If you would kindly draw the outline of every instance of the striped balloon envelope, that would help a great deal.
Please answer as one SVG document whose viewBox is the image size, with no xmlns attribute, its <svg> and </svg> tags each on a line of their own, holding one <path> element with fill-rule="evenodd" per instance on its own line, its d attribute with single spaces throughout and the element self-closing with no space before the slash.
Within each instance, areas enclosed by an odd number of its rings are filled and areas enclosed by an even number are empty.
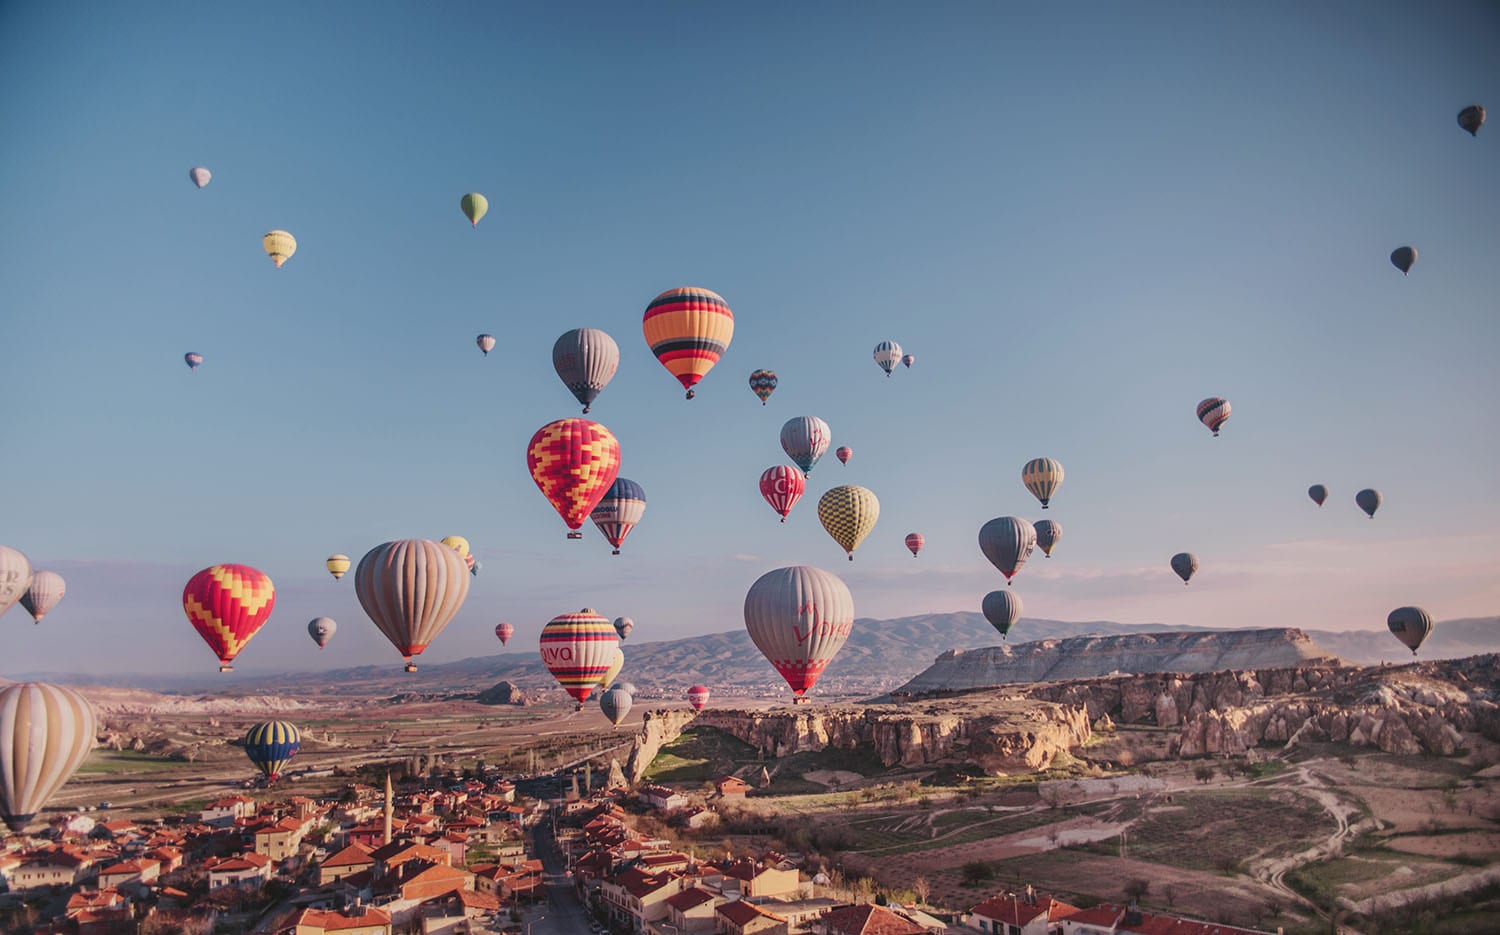
<svg viewBox="0 0 1500 935">
<path fill-rule="evenodd" d="M 22 552 L 8 546 L 0 545 L 0 616 L 27 593 L 34 573 L 29 560 Z"/>
<path fill-rule="evenodd" d="M 282 230 L 273 230 L 263 236 L 263 247 L 268 256 L 272 259 L 276 268 L 281 268 L 287 259 L 294 255 L 297 249 L 297 243 L 295 239 L 289 232 Z"/>
<path fill-rule="evenodd" d="M 185 586 L 182 599 L 185 613 L 195 629 L 219 658 L 221 672 L 232 671 L 232 661 L 269 618 L 275 606 L 275 589 L 271 579 L 262 572 L 247 565 L 221 564 L 204 569 L 193 576 Z"/>
<path fill-rule="evenodd" d="M 497 341 L 493 335 L 486 333 L 481 333 L 476 338 L 476 344 L 485 356 L 496 347 Z"/>
<path fill-rule="evenodd" d="M 1037 546 L 1043 551 L 1045 556 L 1049 558 L 1052 550 L 1060 539 L 1062 534 L 1061 524 L 1049 519 L 1037 522 L 1034 526 Z"/>
<path fill-rule="evenodd" d="M 849 560 L 853 562 L 853 553 L 872 530 L 878 519 L 880 508 L 878 499 L 872 491 L 858 485 L 842 485 L 825 492 L 819 501 L 818 510 L 819 519 L 827 532 L 847 552 Z"/>
<path fill-rule="evenodd" d="M 777 375 L 771 371 L 762 369 L 752 372 L 749 378 L 749 384 L 751 389 L 764 405 L 777 387 L 778 383 Z"/>
<path fill-rule="evenodd" d="M 454 548 L 432 540 L 407 539 L 388 542 L 375 547 L 362 558 L 355 572 L 356 596 L 367 615 L 404 658 L 407 672 L 417 671 L 411 657 L 421 654 L 459 612 L 467 596 L 470 585 L 470 576 L 462 558 Z"/>
<path fill-rule="evenodd" d="M 552 350 L 552 359 L 555 371 L 568 389 L 583 406 L 583 414 L 589 413 L 592 403 L 609 383 L 617 372 L 619 360 L 619 349 L 613 338 L 602 330 L 591 328 L 578 328 L 566 332 L 557 339 Z"/>
<path fill-rule="evenodd" d="M 925 544 L 925 539 L 923 535 L 919 533 L 914 532 L 908 534 L 905 538 L 904 542 L 905 546 L 909 549 L 913 557 L 917 557 L 919 553 Z"/>
<path fill-rule="evenodd" d="M 978 539 L 982 554 L 1010 581 L 1025 563 L 1035 545 L 1036 539 L 1035 529 L 1029 521 L 1013 516 L 1006 516 L 989 520 L 980 530 Z"/>
<path fill-rule="evenodd" d="M 589 607 L 578 612 L 560 615 L 554 618 L 544 627 L 540 639 L 541 658 L 551 674 L 577 703 L 577 709 L 581 710 L 593 690 L 608 673 L 618 650 L 618 637 L 610 622 Z"/>
<path fill-rule="evenodd" d="M 34 622 L 38 622 L 60 602 L 65 593 L 65 582 L 61 575 L 50 571 L 34 571 L 29 589 L 21 599 L 21 605 L 34 617 Z"/>
<path fill-rule="evenodd" d="M 508 643 L 509 639 L 514 635 L 515 629 L 513 624 L 503 622 L 496 625 L 494 629 L 495 635 L 499 639 L 503 646 Z"/>
<path fill-rule="evenodd" d="M 902 348 L 896 341 L 881 341 L 874 349 L 873 354 L 874 360 L 889 377 L 903 356 Z"/>
<path fill-rule="evenodd" d="M 20 833 L 84 762 L 96 741 L 96 718 L 87 700 L 72 689 L 36 682 L 13 683 L 0 690 L 0 816 L 12 831 Z"/>
<path fill-rule="evenodd" d="M 1043 509 L 1047 509 L 1050 500 L 1064 479 L 1064 470 L 1060 462 L 1050 458 L 1038 458 L 1027 462 L 1023 467 L 1022 474 L 1023 485 L 1039 499 Z"/>
<path fill-rule="evenodd" d="M 688 701 L 696 713 L 702 711 L 708 702 L 711 695 L 710 689 L 702 685 L 694 685 L 687 690 L 686 695 Z"/>
<path fill-rule="evenodd" d="M 617 644 L 611 651 L 608 667 L 596 686 L 601 691 L 613 685 L 615 681 L 622 671 L 625 663 L 623 651 Z"/>
<path fill-rule="evenodd" d="M 184 354 L 184 360 L 186 364 L 191 370 L 195 370 L 204 363 L 204 358 L 202 354 L 195 352 L 189 352 Z"/>
<path fill-rule="evenodd" d="M 794 695 L 794 703 L 805 703 L 804 694 L 811 689 L 853 631 L 854 603 L 848 587 L 835 575 L 813 566 L 792 566 L 773 570 L 760 577 L 747 592 L 744 607 L 746 629 L 757 647 L 788 683 Z"/>
<path fill-rule="evenodd" d="M 254 725 L 248 731 L 244 739 L 244 746 L 247 757 L 271 782 L 277 780 L 289 763 L 300 751 L 300 730 L 294 725 L 285 721 L 274 720 Z"/>
<path fill-rule="evenodd" d="M 831 429 L 825 421 L 815 415 L 789 418 L 780 431 L 780 443 L 790 459 L 802 469 L 804 475 L 809 475 L 814 465 L 827 451 L 831 443 Z"/>
<path fill-rule="evenodd" d="M 1211 397 L 1201 401 L 1196 408 L 1197 417 L 1204 425 L 1210 429 L 1214 437 L 1218 437 L 1220 428 L 1231 415 L 1231 406 L 1227 400 L 1217 397 Z"/>
<path fill-rule="evenodd" d="M 731 342 L 734 330 L 734 316 L 723 297 L 709 290 L 696 287 L 681 287 L 661 293 L 648 306 L 643 318 L 643 334 L 652 352 L 667 370 L 687 389 L 686 398 L 691 399 L 696 395 L 693 389 L 718 361 Z"/>
<path fill-rule="evenodd" d="M 340 579 L 350 568 L 352 564 L 350 558 L 346 555 L 340 553 L 329 556 L 325 563 L 325 567 L 335 580 Z"/>
<path fill-rule="evenodd" d="M 612 725 L 617 727 L 628 715 L 633 705 L 633 695 L 623 687 L 617 685 L 603 692 L 600 697 L 599 702 L 601 710 Z"/>
<path fill-rule="evenodd" d="M 534 481 L 571 530 L 568 539 L 583 538 L 577 531 L 617 478 L 621 461 L 620 445 L 614 435 L 604 426 L 586 419 L 568 418 L 549 423 L 534 434 L 527 448 L 527 465 Z"/>
<path fill-rule="evenodd" d="M 643 516 L 647 504 L 643 488 L 637 483 L 629 479 L 617 477 L 603 497 L 590 513 L 590 517 L 596 526 L 613 547 L 613 554 L 620 555 L 620 547 L 625 539 Z"/>
<path fill-rule="evenodd" d="M 806 481 L 803 474 L 794 468 L 784 465 L 777 465 L 763 471 L 759 481 L 759 488 L 763 497 L 780 516 L 783 523 L 795 505 L 805 493 Z"/>
</svg>

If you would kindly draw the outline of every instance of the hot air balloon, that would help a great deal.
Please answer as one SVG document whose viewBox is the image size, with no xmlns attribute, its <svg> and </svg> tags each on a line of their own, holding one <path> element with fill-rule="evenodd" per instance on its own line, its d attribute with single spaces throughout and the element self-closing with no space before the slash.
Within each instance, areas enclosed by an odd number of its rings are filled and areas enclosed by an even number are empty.
<svg viewBox="0 0 1500 935">
<path fill-rule="evenodd" d="M 602 690 L 612 685 L 622 671 L 625 661 L 623 652 L 617 644 L 610 651 L 610 656 L 607 669 L 603 676 L 599 679 L 597 687 Z"/>
<path fill-rule="evenodd" d="M 734 316 L 724 299 L 710 290 L 694 287 L 682 287 L 661 293 L 648 306 L 643 318 L 643 334 L 652 352 L 662 364 L 687 390 L 686 397 L 691 400 L 695 394 L 693 388 L 712 368 L 730 344 L 734 329 Z"/>
<path fill-rule="evenodd" d="M 244 739 L 244 747 L 247 757 L 264 775 L 268 781 L 274 782 L 300 750 L 300 730 L 288 721 L 273 720 L 257 724 L 248 729 Z"/>
<path fill-rule="evenodd" d="M 912 532 L 905 537 L 905 546 L 910 550 L 913 557 L 917 557 L 919 553 L 925 544 L 925 538 L 919 533 Z"/>
<path fill-rule="evenodd" d="M 20 833 L 86 759 L 96 740 L 96 719 L 86 698 L 69 688 L 42 683 L 24 682 L 10 684 L 0 691 L 0 817 L 13 832 Z"/>
<path fill-rule="evenodd" d="M 201 570 L 190 579 L 183 591 L 183 609 L 195 629 L 219 658 L 221 672 L 232 672 L 232 661 L 271 615 L 275 602 L 275 588 L 269 577 L 252 567 L 236 564 L 220 564 Z"/>
<path fill-rule="evenodd" d="M 1393 265 L 1407 275 L 1417 260 L 1417 250 L 1409 246 L 1401 246 L 1392 252 L 1390 259 Z"/>
<path fill-rule="evenodd" d="M 849 589 L 837 576 L 812 566 L 791 566 L 770 571 L 760 577 L 747 592 L 744 608 L 746 628 L 753 642 L 787 682 L 794 695 L 794 703 L 805 703 L 804 693 L 811 689 L 852 632 L 855 608 Z"/>
<path fill-rule="evenodd" d="M 1357 492 L 1355 498 L 1357 505 L 1372 519 L 1382 502 L 1382 495 L 1378 490 L 1367 488 Z"/>
<path fill-rule="evenodd" d="M 901 362 L 908 370 L 914 362 L 914 355 L 907 353 L 901 358 Z"/>
<path fill-rule="evenodd" d="M 295 254 L 297 247 L 296 239 L 288 232 L 281 230 L 273 230 L 263 236 L 263 247 L 274 263 L 277 268 L 281 268 L 285 261 L 289 259 Z"/>
<path fill-rule="evenodd" d="M 1327 499 L 1328 494 L 1328 490 L 1325 485 L 1319 484 L 1315 484 L 1308 489 L 1308 495 L 1320 508 Z"/>
<path fill-rule="evenodd" d="M 411 658 L 423 652 L 460 610 L 468 594 L 470 578 L 457 551 L 439 542 L 425 539 L 407 539 L 382 543 L 365 554 L 355 571 L 355 591 L 363 610 L 404 658 L 406 671 L 414 673 L 417 669 Z"/>
<path fill-rule="evenodd" d="M 633 697 L 637 693 L 637 689 L 633 682 L 621 681 L 614 684 L 627 692 Z"/>
<path fill-rule="evenodd" d="M 33 570 L 28 558 L 20 551 L 0 544 L 0 615 L 4 614 L 11 606 L 25 596 L 30 586 Z"/>
<path fill-rule="evenodd" d="M 613 650 L 618 650 L 618 637 L 609 622 L 589 607 L 579 612 L 561 615 L 552 619 L 543 629 L 540 639 L 541 660 L 564 689 L 577 701 L 577 710 L 581 710 L 595 686 L 608 672 L 613 659 Z"/>
<path fill-rule="evenodd" d="M 441 538 L 440 543 L 456 551 L 462 559 L 470 556 L 471 548 L 469 541 L 465 537 L 454 535 Z"/>
<path fill-rule="evenodd" d="M 800 416 L 788 420 L 783 426 L 780 433 L 780 441 L 784 450 L 794 463 L 800 467 L 806 477 L 830 446 L 831 430 L 826 422 L 816 416 Z"/>
<path fill-rule="evenodd" d="M 556 340 L 552 352 L 553 366 L 560 379 L 583 406 L 583 413 L 589 413 L 592 403 L 609 383 L 617 371 L 619 360 L 619 349 L 613 338 L 602 330 L 591 328 L 576 328 L 565 333 Z"/>
<path fill-rule="evenodd" d="M 332 618 L 321 616 L 311 620 L 308 624 L 308 632 L 320 649 L 326 646 L 337 630 L 337 624 Z"/>
<path fill-rule="evenodd" d="M 1227 400 L 1217 397 L 1213 397 L 1202 400 L 1198 405 L 1196 410 L 1198 419 L 1212 431 L 1214 437 L 1218 437 L 1220 427 L 1231 415 L 1231 406 Z"/>
<path fill-rule="evenodd" d="M 818 516 L 826 531 L 848 554 L 849 561 L 853 561 L 853 553 L 873 528 L 879 516 L 879 503 L 874 493 L 864 487 L 853 485 L 842 485 L 826 491 L 819 500 Z"/>
<path fill-rule="evenodd" d="M 209 169 L 200 166 L 191 169 L 189 175 L 190 179 L 198 189 L 204 188 L 211 181 L 212 175 Z"/>
<path fill-rule="evenodd" d="M 476 344 L 485 356 L 496 346 L 496 340 L 493 335 L 486 333 L 482 333 L 476 337 Z"/>
<path fill-rule="evenodd" d="M 759 486 L 762 496 L 782 518 L 781 522 L 785 522 L 786 517 L 805 492 L 806 482 L 802 473 L 786 465 L 777 465 L 765 470 L 760 477 Z"/>
<path fill-rule="evenodd" d="M 835 452 L 837 459 L 843 464 L 847 464 L 853 453 L 852 448 L 845 446 L 840 446 Z"/>
<path fill-rule="evenodd" d="M 599 702 L 601 710 L 607 719 L 616 727 L 627 717 L 633 704 L 633 695 L 618 684 L 600 694 Z"/>
<path fill-rule="evenodd" d="M 878 366 L 890 377 L 894 368 L 902 360 L 903 352 L 899 344 L 894 341 L 883 341 L 875 346 L 873 354 L 874 359 Z"/>
<path fill-rule="evenodd" d="M 1485 121 L 1486 112 L 1484 107 L 1476 104 L 1468 106 L 1459 112 L 1457 119 L 1458 125 L 1472 136 L 1476 136 Z"/>
<path fill-rule="evenodd" d="M 1022 474 L 1023 483 L 1030 492 L 1040 500 L 1043 509 L 1047 509 L 1051 498 L 1064 479 L 1064 469 L 1060 462 L 1050 458 L 1038 458 L 1027 462 L 1023 467 Z"/>
<path fill-rule="evenodd" d="M 203 364 L 204 358 L 202 354 L 194 352 L 189 352 L 184 355 L 184 360 L 191 372 Z"/>
<path fill-rule="evenodd" d="M 503 646 L 507 644 L 510 638 L 514 635 L 515 629 L 513 625 L 509 623 L 503 622 L 496 625 L 494 629 L 495 635 L 499 639 Z"/>
<path fill-rule="evenodd" d="M 1388 627 L 1391 633 L 1416 655 L 1419 647 L 1433 629 L 1432 617 L 1420 607 L 1406 606 L 1392 611 L 1388 616 Z"/>
<path fill-rule="evenodd" d="M 590 513 L 590 517 L 600 531 L 614 548 L 612 554 L 620 555 L 620 547 L 625 539 L 644 514 L 646 500 L 643 488 L 635 482 L 625 478 L 617 477 L 604 496 Z"/>
<path fill-rule="evenodd" d="M 1035 545 L 1036 537 L 1035 529 L 1029 521 L 1013 516 L 1006 516 L 989 520 L 979 531 L 979 545 L 983 554 L 1006 578 L 1008 583 L 1025 563 Z"/>
<path fill-rule="evenodd" d="M 711 695 L 710 689 L 702 685 L 694 685 L 687 690 L 686 695 L 688 702 L 696 712 L 701 712 L 706 705 Z"/>
<path fill-rule="evenodd" d="M 762 369 L 752 372 L 749 378 L 749 384 L 752 390 L 764 406 L 778 385 L 778 378 L 774 372 Z"/>
<path fill-rule="evenodd" d="M 633 630 L 635 625 L 632 618 L 624 616 L 615 618 L 612 625 L 618 636 L 621 641 L 625 641 Z"/>
<path fill-rule="evenodd" d="M 20 602 L 37 623 L 60 602 L 65 593 L 65 582 L 61 575 L 50 571 L 41 570 L 33 572 L 29 588 L 22 597 Z"/>
<path fill-rule="evenodd" d="M 1042 549 L 1046 557 L 1050 558 L 1050 553 L 1062 536 L 1061 524 L 1049 519 L 1040 521 L 1034 524 L 1037 546 Z"/>
<path fill-rule="evenodd" d="M 337 580 L 341 578 L 349 569 L 352 563 L 348 556 L 343 554 L 333 554 L 325 562 L 325 566 L 329 573 Z"/>
<path fill-rule="evenodd" d="M 1193 575 L 1198 570 L 1199 564 L 1198 559 L 1192 553 L 1182 552 L 1174 555 L 1170 560 L 1171 569 L 1181 578 L 1186 586 Z"/>
<path fill-rule="evenodd" d="M 621 458 L 619 442 L 605 426 L 584 419 L 568 418 L 549 423 L 534 434 L 527 448 L 527 464 L 534 481 L 570 529 L 567 539 L 582 539 L 578 529 L 610 488 L 618 474 Z"/>
<path fill-rule="evenodd" d="M 461 209 L 466 217 L 471 221 L 471 226 L 477 228 L 477 224 L 488 211 L 488 201 L 484 195 L 477 193 L 468 193 L 461 197 Z"/>
<path fill-rule="evenodd" d="M 1022 600 L 1011 590 L 998 590 L 987 593 L 982 602 L 982 613 L 1004 640 L 1010 630 L 1019 619 L 1022 612 Z"/>
</svg>

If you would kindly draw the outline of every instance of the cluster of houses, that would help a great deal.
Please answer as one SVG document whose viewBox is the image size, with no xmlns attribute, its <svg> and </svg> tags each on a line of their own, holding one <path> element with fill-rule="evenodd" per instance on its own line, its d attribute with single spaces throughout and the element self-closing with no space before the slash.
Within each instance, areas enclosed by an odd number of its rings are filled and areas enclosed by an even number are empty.
<svg viewBox="0 0 1500 935">
<path fill-rule="evenodd" d="M 124 818 L 100 822 L 83 815 L 59 817 L 39 836 L 10 835 L 0 847 L 0 906 L 27 907 L 28 923 L 35 935 L 123 935 L 163 929 L 256 931 L 274 935 L 391 935 L 408 932 L 435 935 L 502 931 L 513 905 L 535 899 L 542 891 L 542 864 L 526 853 L 524 827 L 538 818 L 542 806 L 518 804 L 510 782 L 469 780 L 438 789 L 413 784 L 399 792 L 354 785 L 337 800 L 318 801 L 298 796 L 266 803 L 237 793 L 206 805 L 197 815 L 136 822 Z M 267 893 L 276 900 L 267 912 Z"/>
</svg>

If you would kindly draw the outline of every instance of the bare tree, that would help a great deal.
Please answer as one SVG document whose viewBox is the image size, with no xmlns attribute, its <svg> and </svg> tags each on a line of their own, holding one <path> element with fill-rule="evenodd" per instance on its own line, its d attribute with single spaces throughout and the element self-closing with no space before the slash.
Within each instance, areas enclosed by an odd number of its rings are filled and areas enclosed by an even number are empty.
<svg viewBox="0 0 1500 935">
<path fill-rule="evenodd" d="M 918 875 L 913 882 L 913 888 L 918 905 L 924 905 L 926 904 L 931 892 L 929 881 L 923 876 Z"/>
</svg>

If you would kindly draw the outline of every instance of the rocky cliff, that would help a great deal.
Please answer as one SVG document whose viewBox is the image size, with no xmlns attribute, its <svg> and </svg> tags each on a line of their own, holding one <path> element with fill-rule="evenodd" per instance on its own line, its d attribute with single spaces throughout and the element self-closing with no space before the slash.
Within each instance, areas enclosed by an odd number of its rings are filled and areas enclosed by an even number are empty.
<svg viewBox="0 0 1500 935">
<path fill-rule="evenodd" d="M 931 666 L 891 693 L 893 699 L 939 691 L 964 690 L 994 686 L 1099 677 L 1123 673 L 1198 673 L 1232 669 L 1334 665 L 1340 662 L 1298 629 L 1270 628 L 1266 629 L 1152 633 L 1051 639 L 966 650 L 950 650 L 937 657 Z"/>
<path fill-rule="evenodd" d="M 690 725 L 717 728 L 757 748 L 763 756 L 774 758 L 833 747 L 846 749 L 869 743 L 885 766 L 919 767 L 944 761 L 972 763 L 992 775 L 1045 770 L 1059 754 L 1079 747 L 1091 737 L 1086 706 L 997 697 L 977 704 L 967 699 L 939 699 L 902 706 L 859 706 L 845 705 L 761 711 L 711 709 L 695 716 L 691 711 L 670 710 L 647 712 L 625 768 L 631 782 L 638 782 L 657 753 Z"/>
</svg>

